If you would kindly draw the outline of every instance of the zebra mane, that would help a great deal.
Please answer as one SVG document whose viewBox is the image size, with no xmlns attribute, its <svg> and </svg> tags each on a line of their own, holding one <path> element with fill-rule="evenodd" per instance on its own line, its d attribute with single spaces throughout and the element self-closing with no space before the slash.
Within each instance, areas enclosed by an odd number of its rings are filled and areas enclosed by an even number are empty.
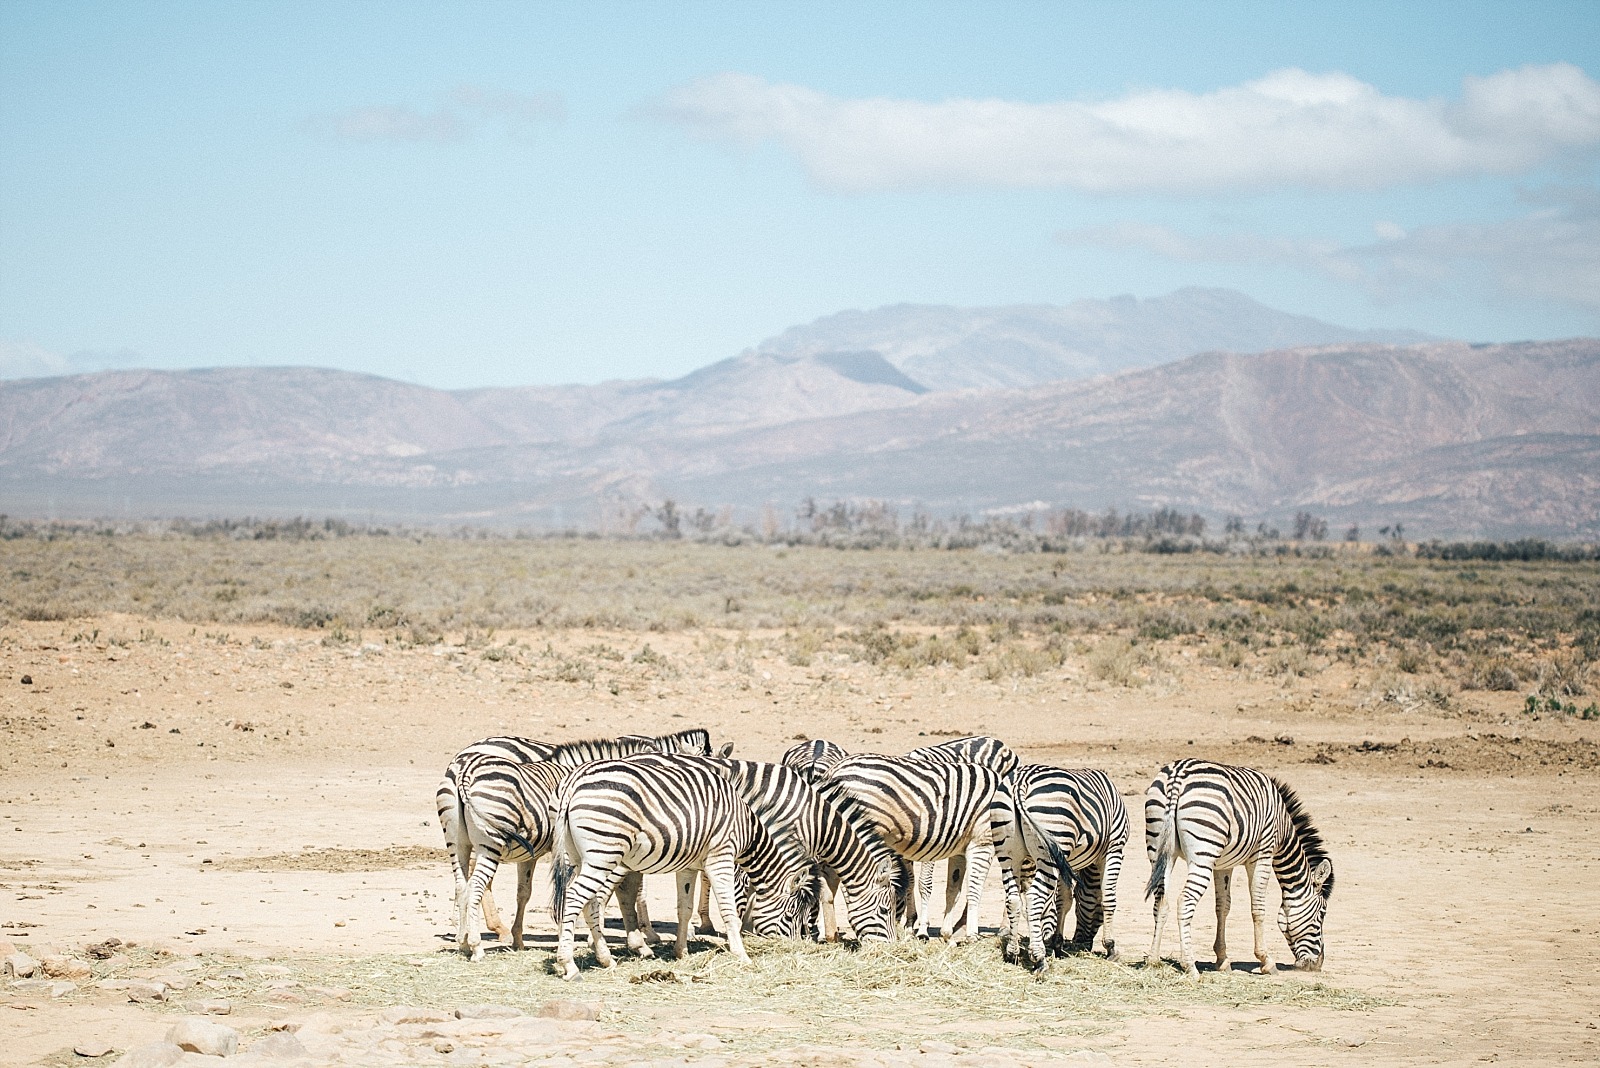
<svg viewBox="0 0 1600 1068">
<path fill-rule="evenodd" d="M 1323 840 L 1298 796 L 1291 787 L 1274 777 L 1269 777 L 1279 794 L 1290 817 L 1297 841 L 1307 857 L 1308 867 L 1314 869 L 1320 861 L 1330 858 Z"/>
</svg>

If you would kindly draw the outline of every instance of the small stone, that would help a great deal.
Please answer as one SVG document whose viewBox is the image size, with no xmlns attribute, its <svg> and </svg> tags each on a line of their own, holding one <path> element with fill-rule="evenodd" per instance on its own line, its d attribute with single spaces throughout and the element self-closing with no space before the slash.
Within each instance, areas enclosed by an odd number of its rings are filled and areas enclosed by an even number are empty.
<svg viewBox="0 0 1600 1068">
<path fill-rule="evenodd" d="M 287 989 L 275 989 L 268 992 L 265 996 L 265 1000 L 281 1004 L 301 1004 L 305 1002 L 305 996 L 295 991 Z"/>
<path fill-rule="evenodd" d="M 70 957 L 52 955 L 42 957 L 39 962 L 46 976 L 61 979 L 84 979 L 92 976 L 92 970 L 87 963 Z"/>
<path fill-rule="evenodd" d="M 20 679 L 20 684 L 25 685 L 33 685 L 33 680 L 31 674 L 23 674 Z"/>
<path fill-rule="evenodd" d="M 86 955 L 93 959 L 100 960 L 108 960 L 114 956 L 123 944 L 122 940 L 115 938 L 111 938 L 102 942 L 88 945 L 85 949 Z"/>
<path fill-rule="evenodd" d="M 281 1030 L 270 1033 L 252 1045 L 249 1052 L 264 1058 L 286 1060 L 308 1058 L 311 1054 L 294 1034 Z"/>
<path fill-rule="evenodd" d="M 213 1056 L 229 1057 L 237 1050 L 239 1033 L 230 1027 L 201 1019 L 193 1018 L 181 1020 L 168 1032 L 167 1040 L 185 1051 Z"/>
<path fill-rule="evenodd" d="M 140 1003 L 164 1000 L 166 987 L 163 983 L 128 979 L 101 980 L 98 985 L 102 989 L 124 992 L 130 1001 Z"/>
<path fill-rule="evenodd" d="M 10 984 L 10 989 L 17 994 L 58 998 L 77 989 L 76 984 L 66 980 L 51 980 L 40 978 L 15 981 Z"/>
<path fill-rule="evenodd" d="M 397 1006 L 383 1010 L 379 1017 L 386 1023 L 394 1025 L 432 1023 L 442 1022 L 452 1019 L 450 1015 L 438 1010 L 409 1006 Z"/>
<path fill-rule="evenodd" d="M 544 1003 L 536 1014 L 541 1017 L 573 1021 L 598 1021 L 600 1014 L 600 1004 L 567 999 L 556 999 Z"/>
<path fill-rule="evenodd" d="M 187 1008 L 192 1012 L 204 1015 L 230 1015 L 233 1007 L 228 999 L 221 998 L 210 998 L 187 1004 Z"/>
<path fill-rule="evenodd" d="M 454 1009 L 454 1016 L 459 1019 L 506 1019 L 520 1017 L 524 1015 L 523 1011 L 508 1006 L 493 1004 L 467 1004 Z"/>
<path fill-rule="evenodd" d="M 947 1042 L 936 1040 L 923 1040 L 919 1046 L 919 1051 L 926 1054 L 933 1053 L 940 1053 L 953 1055 L 961 1051 L 959 1047 Z"/>
<path fill-rule="evenodd" d="M 135 1048 L 114 1063 L 119 1068 L 170 1068 L 183 1060 L 185 1054 L 183 1049 L 169 1041 L 160 1041 Z"/>
<path fill-rule="evenodd" d="M 678 1042 L 679 1046 L 689 1049 L 712 1050 L 721 1048 L 723 1044 L 721 1040 L 713 1035 L 705 1033 L 688 1033 L 681 1036 Z"/>
<path fill-rule="evenodd" d="M 38 962 L 24 952 L 16 951 L 6 956 L 0 963 L 0 976 L 14 976 L 18 978 L 25 978 L 32 977 L 39 968 Z"/>
<path fill-rule="evenodd" d="M 189 976 L 166 973 L 161 973 L 151 977 L 152 981 L 161 982 L 170 990 L 186 990 L 193 984 L 193 980 Z"/>
<path fill-rule="evenodd" d="M 334 1000 L 347 1000 L 353 995 L 349 988 L 324 986 L 310 986 L 305 988 L 306 992 L 313 995 Z"/>
<path fill-rule="evenodd" d="M 434 1042 L 432 1046 L 434 1051 L 442 1054 L 447 1054 L 453 1052 L 456 1048 L 454 1043 L 447 1039 L 439 1039 Z"/>
<path fill-rule="evenodd" d="M 98 1058 L 106 1056 L 115 1051 L 112 1046 L 102 1041 L 87 1041 L 74 1046 L 74 1053 L 79 1056 L 89 1058 Z"/>
</svg>

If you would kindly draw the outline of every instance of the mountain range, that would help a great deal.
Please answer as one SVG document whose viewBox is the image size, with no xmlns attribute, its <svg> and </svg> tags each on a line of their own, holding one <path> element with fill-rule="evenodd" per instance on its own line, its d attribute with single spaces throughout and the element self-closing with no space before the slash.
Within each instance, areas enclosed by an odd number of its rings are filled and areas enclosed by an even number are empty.
<svg viewBox="0 0 1600 1068">
<path fill-rule="evenodd" d="M 1339 523 L 1403 523 L 1414 533 L 1487 536 L 1600 534 L 1600 340 L 1469 345 L 1402 331 L 1373 335 L 1275 311 L 1230 291 L 1187 289 L 1157 299 L 972 309 L 905 305 L 829 316 L 676 380 L 445 391 L 347 372 L 303 367 L 117 371 L 0 383 L 0 512 L 102 516 L 296 514 L 534 526 L 594 526 L 670 497 L 689 507 L 790 510 L 802 497 L 880 499 L 941 514 L 1048 505 L 1092 509 L 1173 507 L 1278 521 L 1304 507 Z"/>
</svg>

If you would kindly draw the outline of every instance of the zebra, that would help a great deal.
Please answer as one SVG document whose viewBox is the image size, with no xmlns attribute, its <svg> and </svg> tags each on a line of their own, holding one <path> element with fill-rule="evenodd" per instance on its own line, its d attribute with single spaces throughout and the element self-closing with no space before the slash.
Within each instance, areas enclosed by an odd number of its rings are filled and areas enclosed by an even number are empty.
<svg viewBox="0 0 1600 1068">
<path fill-rule="evenodd" d="M 978 735 L 955 738 L 911 750 L 905 754 L 906 758 L 939 762 L 966 761 L 992 768 L 1004 779 L 1011 775 L 1020 764 L 1019 758 L 1003 741 L 989 736 Z M 923 916 L 930 912 L 934 886 L 934 872 L 931 864 L 921 864 L 917 872 L 917 902 Z M 952 857 L 947 866 L 947 896 L 955 893 L 964 876 L 965 858 Z"/>
<path fill-rule="evenodd" d="M 859 811 L 867 824 L 890 849 L 908 861 L 925 863 L 950 858 L 954 874 L 947 884 L 946 913 L 940 928 L 946 941 L 960 941 L 975 933 L 978 899 L 992 854 L 989 808 L 1002 776 L 991 768 L 963 760 L 933 761 L 899 757 L 853 756 L 838 763 L 823 786 L 825 792 L 837 792 Z M 926 939 L 931 902 L 917 896 L 916 934 Z"/>
<path fill-rule="evenodd" d="M 472 856 L 458 851 L 462 839 L 459 825 L 460 801 L 459 783 L 483 761 L 509 761 L 528 764 L 545 760 L 573 767 L 594 759 L 615 758 L 642 752 L 690 753 L 709 756 L 712 751 L 709 732 L 703 728 L 697 728 L 662 736 L 628 735 L 613 739 L 593 739 L 554 743 L 513 736 L 496 736 L 468 745 L 451 760 L 436 791 L 436 807 L 450 862 L 455 891 L 455 907 L 460 911 L 467 888 L 467 872 L 472 866 Z M 500 917 L 492 896 L 486 889 L 480 901 L 486 924 L 502 942 L 513 936 Z M 723 756 L 731 752 L 731 742 L 723 747 Z"/>
<path fill-rule="evenodd" d="M 812 739 L 797 743 L 789 748 L 780 758 L 780 763 L 796 770 L 810 782 L 814 783 L 825 778 L 838 762 L 851 754 L 835 743 L 822 739 Z"/>
<path fill-rule="evenodd" d="M 459 813 L 454 825 L 457 837 L 453 852 L 473 859 L 471 876 L 465 892 L 457 895 L 458 922 L 457 947 L 475 963 L 485 956 L 473 918 L 479 906 L 493 899 L 484 895 L 500 863 L 518 863 L 517 907 L 511 931 L 512 949 L 522 950 L 524 913 L 531 894 L 533 870 L 540 856 L 551 851 L 553 839 L 549 804 L 573 768 L 566 764 L 548 761 L 522 762 L 484 758 L 472 763 L 457 783 Z"/>
<path fill-rule="evenodd" d="M 1153 866 L 1145 896 L 1154 898 L 1156 928 L 1146 963 L 1157 963 L 1166 917 L 1164 906 L 1175 858 L 1182 857 L 1189 863 L 1181 903 L 1177 903 L 1180 967 L 1191 976 L 1198 975 L 1190 950 L 1190 928 L 1195 908 L 1215 874 L 1217 929 L 1214 947 L 1217 969 L 1227 968 L 1225 925 L 1231 897 L 1229 882 L 1233 868 L 1242 863 L 1248 875 L 1255 954 L 1264 975 L 1273 968 L 1265 943 L 1264 922 L 1269 875 L 1276 874 L 1282 894 L 1279 925 L 1294 954 L 1296 969 L 1319 971 L 1324 959 L 1324 919 L 1334 883 L 1333 862 L 1301 801 L 1287 785 L 1256 769 L 1186 758 L 1162 767 L 1146 793 L 1145 808 L 1147 849 Z"/>
<path fill-rule="evenodd" d="M 574 959 L 574 927 L 581 912 L 588 924 L 596 960 L 608 969 L 614 963 L 600 924 L 600 905 L 627 872 L 677 872 L 679 922 L 675 950 L 679 960 L 686 956 L 695 872 L 706 871 L 723 914 L 730 951 L 742 962 L 750 960 L 743 946 L 734 885 L 736 866 L 743 866 L 751 876 L 751 922 L 757 935 L 793 935 L 811 892 L 811 866 L 785 827 L 767 828 L 711 762 L 683 756 L 645 755 L 627 759 L 594 762 L 576 771 L 562 787 L 557 805 L 553 913 L 560 919 L 557 965 L 567 981 L 580 977 Z"/>
<path fill-rule="evenodd" d="M 1044 765 L 1023 765 L 1016 770 L 1005 789 L 997 793 L 992 823 L 1007 899 L 1007 924 L 1002 936 L 1003 958 L 1013 962 L 1024 948 L 1033 967 L 1042 968 L 1047 955 L 1089 950 L 1102 925 L 1107 959 L 1120 959 L 1114 935 L 1116 892 L 1129 825 L 1127 809 L 1109 776 L 1097 769 L 1062 769 Z M 1076 915 L 1076 931 L 1070 942 L 1064 937 L 1069 892 Z M 1018 921 L 1026 921 L 1026 947 L 1017 946 Z"/>
</svg>

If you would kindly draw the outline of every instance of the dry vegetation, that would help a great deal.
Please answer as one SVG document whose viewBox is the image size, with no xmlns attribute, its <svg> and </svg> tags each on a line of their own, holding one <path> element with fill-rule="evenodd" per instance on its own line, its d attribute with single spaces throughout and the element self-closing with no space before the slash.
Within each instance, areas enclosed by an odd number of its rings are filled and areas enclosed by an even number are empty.
<svg viewBox="0 0 1600 1068">
<path fill-rule="evenodd" d="M 634 541 L 406 538 L 363 536 L 294 541 L 127 535 L 109 537 L 21 538 L 1 543 L 0 617 L 60 621 L 112 612 L 192 622 L 210 628 L 263 622 L 301 628 L 328 645 L 373 642 L 402 646 L 459 644 L 485 659 L 526 667 L 533 677 L 590 683 L 623 673 L 621 662 L 646 674 L 671 675 L 674 666 L 647 644 L 626 654 L 600 641 L 580 648 L 498 641 L 496 632 L 715 632 L 703 650 L 718 663 L 748 662 L 756 645 L 738 634 L 760 634 L 796 666 L 835 656 L 908 675 L 937 666 L 995 679 L 1036 676 L 1082 654 L 1094 678 L 1129 688 L 1163 681 L 1172 649 L 1190 649 L 1208 663 L 1254 676 L 1300 679 L 1339 663 L 1366 670 L 1376 691 L 1398 702 L 1426 701 L 1445 708 L 1460 690 L 1520 690 L 1544 699 L 1531 711 L 1584 715 L 1600 653 L 1600 568 L 1593 561 L 1448 561 L 1324 548 L 1313 555 L 1169 555 L 1095 550 L 1053 554 L 970 551 L 846 550 Z M 85 633 L 84 640 L 139 640 Z"/>
</svg>

